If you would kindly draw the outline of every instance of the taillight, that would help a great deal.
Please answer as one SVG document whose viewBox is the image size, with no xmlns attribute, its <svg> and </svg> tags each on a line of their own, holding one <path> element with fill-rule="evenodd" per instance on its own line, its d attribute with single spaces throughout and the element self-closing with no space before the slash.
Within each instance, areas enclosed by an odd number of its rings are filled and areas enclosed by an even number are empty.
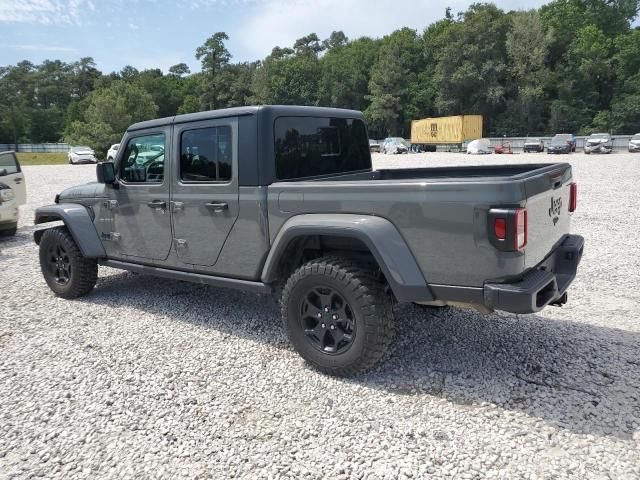
<svg viewBox="0 0 640 480">
<path fill-rule="evenodd" d="M 570 185 L 570 191 L 569 212 L 572 212 L 571 213 L 575 211 L 577 207 L 577 185 L 574 181 Z"/>
<path fill-rule="evenodd" d="M 495 208 L 490 210 L 488 215 L 489 225 L 489 241 L 498 249 L 504 251 L 522 251 L 525 247 L 527 243 L 527 212 L 526 208 Z"/>
<path fill-rule="evenodd" d="M 520 251 L 526 246 L 527 240 L 527 210 L 524 208 L 519 208 L 515 210 L 515 249 Z"/>
<path fill-rule="evenodd" d="M 494 232 L 497 239 L 501 240 L 505 240 L 506 236 L 506 219 L 504 218 L 496 218 L 494 222 Z"/>
</svg>

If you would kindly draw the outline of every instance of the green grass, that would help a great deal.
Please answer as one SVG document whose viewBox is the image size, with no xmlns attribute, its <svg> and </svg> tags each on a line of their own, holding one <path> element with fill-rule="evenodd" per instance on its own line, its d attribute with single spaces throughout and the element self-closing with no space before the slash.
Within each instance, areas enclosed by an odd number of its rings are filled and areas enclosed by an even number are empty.
<svg viewBox="0 0 640 480">
<path fill-rule="evenodd" d="M 68 153 L 17 153 L 18 160 L 22 166 L 37 165 L 47 165 L 68 164 Z"/>
</svg>

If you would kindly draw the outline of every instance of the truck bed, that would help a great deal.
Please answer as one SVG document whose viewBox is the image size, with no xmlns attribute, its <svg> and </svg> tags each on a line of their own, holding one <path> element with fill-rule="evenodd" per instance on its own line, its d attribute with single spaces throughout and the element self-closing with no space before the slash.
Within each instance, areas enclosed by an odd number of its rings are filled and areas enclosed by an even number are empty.
<svg viewBox="0 0 640 480">
<path fill-rule="evenodd" d="M 569 185 L 572 179 L 571 167 L 568 163 L 541 164 L 395 169 L 355 172 L 350 174 L 292 182 L 278 182 L 269 186 L 269 230 L 272 241 L 287 218 L 298 214 L 335 212 L 381 216 L 393 223 L 409 246 L 428 283 L 435 284 L 480 287 L 487 281 L 510 281 L 538 264 L 569 234 Z M 528 208 L 528 241 L 524 252 L 501 252 L 490 243 L 488 237 L 488 213 L 492 208 Z M 550 205 L 560 200 L 563 207 L 558 219 L 550 215 Z"/>
<path fill-rule="evenodd" d="M 463 181 L 467 180 L 476 181 L 482 177 L 492 180 L 503 178 L 522 179 L 548 171 L 552 171 L 565 168 L 570 165 L 565 163 L 548 164 L 497 165 L 479 166 L 462 166 L 440 167 L 384 169 L 335 176 L 331 176 L 314 179 L 311 181 L 327 181 L 376 180 L 444 180 Z"/>
</svg>

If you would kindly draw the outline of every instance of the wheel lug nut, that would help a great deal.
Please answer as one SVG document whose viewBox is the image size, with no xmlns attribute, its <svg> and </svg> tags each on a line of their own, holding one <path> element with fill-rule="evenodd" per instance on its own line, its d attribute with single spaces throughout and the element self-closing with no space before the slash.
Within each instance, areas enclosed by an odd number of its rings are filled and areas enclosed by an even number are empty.
<svg viewBox="0 0 640 480">
<path fill-rule="evenodd" d="M 321 325 L 322 328 L 326 328 L 326 326 L 323 322 Z"/>
<path fill-rule="evenodd" d="M 335 325 L 331 325 L 330 329 L 333 330 L 335 329 Z"/>
<path fill-rule="evenodd" d="M 332 319 L 335 320 L 337 320 L 338 316 L 337 318 L 337 315 L 332 315 Z"/>
<path fill-rule="evenodd" d="M 325 307 L 324 310 L 325 312 L 329 312 L 329 308 L 327 307 Z"/>
<path fill-rule="evenodd" d="M 318 313 L 317 316 L 319 318 L 323 317 L 322 316 L 322 313 Z"/>
</svg>

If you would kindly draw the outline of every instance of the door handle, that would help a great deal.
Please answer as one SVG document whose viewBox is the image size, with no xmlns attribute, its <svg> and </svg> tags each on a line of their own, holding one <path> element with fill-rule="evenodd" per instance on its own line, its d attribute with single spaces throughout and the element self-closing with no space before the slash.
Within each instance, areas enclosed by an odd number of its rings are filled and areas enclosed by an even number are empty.
<svg viewBox="0 0 640 480">
<path fill-rule="evenodd" d="M 165 209 L 167 204 L 166 201 L 158 200 L 152 200 L 154 201 L 150 201 L 146 204 L 151 208 L 156 209 Z"/>
<path fill-rule="evenodd" d="M 220 213 L 228 209 L 228 204 L 225 202 L 208 202 L 210 203 L 205 203 L 205 206 L 210 209 L 215 213 Z"/>
<path fill-rule="evenodd" d="M 15 179 L 14 177 L 14 182 L 20 184 L 22 182 L 23 178 L 21 177 L 16 177 Z"/>
</svg>

